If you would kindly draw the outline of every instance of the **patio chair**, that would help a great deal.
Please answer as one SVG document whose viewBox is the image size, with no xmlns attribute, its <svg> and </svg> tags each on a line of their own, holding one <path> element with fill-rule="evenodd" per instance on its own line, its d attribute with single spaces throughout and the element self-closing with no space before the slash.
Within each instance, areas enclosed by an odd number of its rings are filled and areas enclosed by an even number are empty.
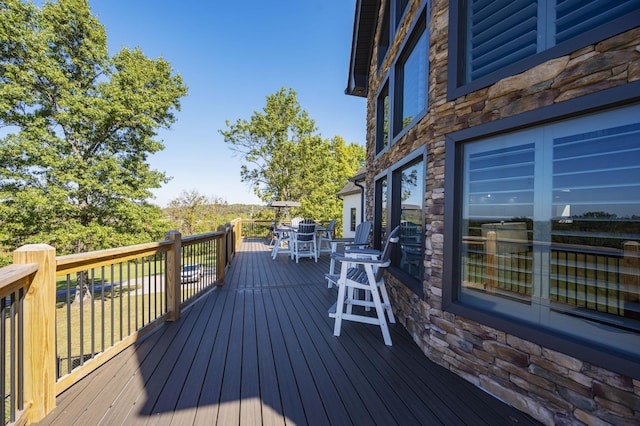
<svg viewBox="0 0 640 426">
<path fill-rule="evenodd" d="M 369 235 L 371 231 L 372 225 L 371 221 L 362 221 L 356 228 L 354 238 L 350 241 L 345 243 L 345 250 L 348 250 L 352 248 L 363 248 L 369 245 Z"/>
<path fill-rule="evenodd" d="M 349 238 L 333 239 L 331 242 L 332 254 L 336 252 L 338 243 L 344 244 L 345 252 L 354 248 L 364 248 L 368 246 L 369 242 L 369 235 L 373 224 L 369 221 L 362 221 L 356 228 L 355 234 L 353 238 Z M 330 263 L 329 276 L 334 276 L 335 266 L 335 260 L 332 256 Z M 333 281 L 328 278 L 328 288 L 333 288 L 331 287 L 337 283 Z"/>
<path fill-rule="evenodd" d="M 335 318 L 334 329 L 334 336 L 340 336 L 341 326 L 343 320 L 358 322 L 380 326 L 385 344 L 391 347 L 392 343 L 387 323 L 387 316 L 390 323 L 395 323 L 395 319 L 384 281 L 383 274 L 384 269 L 390 265 L 390 254 L 392 245 L 398 242 L 399 225 L 389 234 L 382 252 L 371 249 L 355 249 L 342 255 L 337 253 L 331 254 L 334 258 L 342 263 L 341 272 L 339 278 L 337 278 L 338 292 L 336 304 L 329 309 L 329 316 Z M 375 317 L 365 313 L 353 313 L 353 306 L 359 306 L 367 308 L 375 308 Z M 359 290 L 365 290 L 365 299 L 359 299 Z"/>
<path fill-rule="evenodd" d="M 324 252 L 328 252 L 329 253 L 333 252 L 331 243 L 332 241 L 336 223 L 336 219 L 332 219 L 329 223 L 325 231 L 319 236 L 318 243 L 318 253 L 320 254 Z M 323 247 L 323 243 L 325 246 L 327 247 Z"/>
<path fill-rule="evenodd" d="M 317 245 L 316 239 L 315 222 L 309 219 L 305 219 L 299 223 L 297 231 L 294 231 L 292 236 L 293 250 L 293 256 L 298 264 L 301 257 L 313 257 L 317 263 L 318 258 Z"/>
</svg>

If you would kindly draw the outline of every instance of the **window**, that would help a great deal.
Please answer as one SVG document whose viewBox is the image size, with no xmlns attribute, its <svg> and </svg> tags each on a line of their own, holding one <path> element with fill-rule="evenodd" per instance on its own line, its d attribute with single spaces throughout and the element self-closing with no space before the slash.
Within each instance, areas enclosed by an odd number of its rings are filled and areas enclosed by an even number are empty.
<svg viewBox="0 0 640 426">
<path fill-rule="evenodd" d="M 373 242 L 375 247 L 381 248 L 386 238 L 388 217 L 387 210 L 388 184 L 386 175 L 375 181 L 375 213 Z"/>
<path fill-rule="evenodd" d="M 389 49 L 391 38 L 390 23 L 390 2 L 387 2 L 384 12 L 383 20 L 380 29 L 380 36 L 378 41 L 377 64 L 379 70 L 382 65 Z"/>
<path fill-rule="evenodd" d="M 400 21 L 401 22 L 409 2 L 409 0 L 395 0 L 395 6 L 394 10 L 395 14 L 395 26 L 396 28 L 400 25 Z"/>
<path fill-rule="evenodd" d="M 456 222 L 453 275 L 454 300 L 476 311 L 505 318 L 581 342 L 588 348 L 599 347 L 636 361 L 640 355 L 640 257 L 640 105 L 636 105 L 456 145 L 461 167 L 458 171 L 460 182 Z"/>
<path fill-rule="evenodd" d="M 516 74 L 545 61 L 571 52 L 637 26 L 640 19 L 640 0 L 623 0 L 612 2 L 605 0 L 551 0 L 547 1 L 527 0 L 498 1 L 494 0 L 460 0 L 452 3 L 450 28 L 460 28 L 449 33 L 450 59 L 460 58 L 450 61 L 449 96 L 454 97 L 490 84 L 502 78 Z M 464 91 L 455 92 L 457 88 L 473 82 L 478 82 Z"/>
<path fill-rule="evenodd" d="M 396 81 L 394 117 L 393 131 L 395 136 L 416 119 L 421 117 L 426 108 L 427 102 L 428 52 L 428 42 L 425 14 L 423 14 L 408 44 L 396 65 L 395 81 Z"/>
<path fill-rule="evenodd" d="M 376 155 L 389 146 L 389 100 L 388 83 L 386 83 L 377 98 L 377 113 L 376 120 L 377 124 L 376 133 Z"/>
<path fill-rule="evenodd" d="M 395 250 L 392 263 L 414 278 L 419 279 L 422 271 L 423 247 L 423 221 L 425 177 L 424 172 L 424 164 L 421 158 L 419 160 L 402 167 L 393 173 L 394 185 L 395 192 L 392 197 L 393 216 L 399 218 L 399 221 L 394 221 L 394 227 L 400 224 L 400 240 L 398 246 L 399 250 Z"/>
<path fill-rule="evenodd" d="M 394 64 L 390 69 L 387 77 L 378 94 L 376 104 L 376 140 L 375 151 L 378 155 L 386 149 L 403 134 L 403 130 L 414 124 L 426 114 L 428 99 L 428 76 L 429 70 L 428 55 L 429 43 L 427 27 L 427 19 L 429 11 L 429 2 L 424 2 L 419 12 Z M 401 19 L 408 6 L 408 1 L 386 2 L 394 5 L 395 19 Z"/>
<path fill-rule="evenodd" d="M 350 231 L 355 232 L 357 219 L 357 209 L 355 208 L 351 208 L 350 211 Z"/>
<path fill-rule="evenodd" d="M 380 249 L 386 240 L 388 232 L 400 225 L 399 242 L 392 253 L 392 273 L 402 275 L 402 282 L 418 294 L 422 294 L 421 278 L 423 273 L 424 234 L 425 158 L 425 149 L 423 148 L 413 153 L 391 168 L 380 174 L 375 182 L 374 237 L 374 246 Z"/>
<path fill-rule="evenodd" d="M 378 43 L 377 67 L 380 69 L 388 52 L 392 38 L 401 22 L 409 2 L 409 0 L 390 0 L 386 2 L 382 23 L 380 29 L 380 37 Z M 391 19 L 392 12 L 394 17 L 393 22 L 393 28 L 391 28 L 392 17 Z"/>
</svg>

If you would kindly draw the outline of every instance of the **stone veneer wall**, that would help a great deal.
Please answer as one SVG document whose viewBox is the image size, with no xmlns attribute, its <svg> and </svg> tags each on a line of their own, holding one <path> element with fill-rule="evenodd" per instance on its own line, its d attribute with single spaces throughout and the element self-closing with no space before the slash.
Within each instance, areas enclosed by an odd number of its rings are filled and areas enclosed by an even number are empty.
<svg viewBox="0 0 640 426">
<path fill-rule="evenodd" d="M 388 277 L 395 311 L 400 321 L 429 358 L 535 418 L 545 424 L 640 424 L 640 381 L 610 371 L 442 310 L 445 134 L 631 82 L 640 80 L 640 27 L 542 64 L 521 74 L 504 79 L 490 86 L 451 101 L 446 100 L 448 41 L 448 0 L 432 0 L 429 23 L 430 39 L 429 114 L 379 158 L 375 159 L 375 110 L 377 93 L 419 8 L 419 1 L 414 0 L 378 74 L 375 61 L 371 66 L 367 114 L 367 218 L 373 220 L 373 176 L 400 160 L 419 146 L 427 145 L 427 165 L 425 215 L 424 300 L 421 299 L 392 277 Z M 378 57 L 375 46 L 372 58 Z"/>
</svg>

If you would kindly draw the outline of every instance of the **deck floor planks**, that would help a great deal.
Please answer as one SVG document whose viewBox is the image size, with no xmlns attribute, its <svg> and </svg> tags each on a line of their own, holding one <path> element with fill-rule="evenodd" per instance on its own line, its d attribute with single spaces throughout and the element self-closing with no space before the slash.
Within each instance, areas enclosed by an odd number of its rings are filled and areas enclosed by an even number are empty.
<svg viewBox="0 0 640 426">
<path fill-rule="evenodd" d="M 141 342 L 125 350 L 58 398 L 59 407 L 41 424 L 147 424 L 152 425 L 303 424 L 536 424 L 531 418 L 502 403 L 425 357 L 401 325 L 390 325 L 393 347 L 384 346 L 379 327 L 344 321 L 341 337 L 333 337 L 333 320 L 327 316 L 327 309 L 335 300 L 337 289 L 327 289 L 324 273 L 328 271 L 329 257 L 324 254 L 317 263 L 310 259 L 301 259 L 299 265 L 281 253 L 275 261 L 270 256 L 270 247 L 260 241 L 245 240 L 228 272 L 224 286 L 215 289 L 190 306 L 179 321 L 165 325 Z"/>
<path fill-rule="evenodd" d="M 265 305 L 267 289 L 259 290 L 260 302 L 255 304 L 255 313 L 256 337 L 258 364 L 258 373 L 261 399 L 263 404 L 267 408 L 262 410 L 263 420 L 263 425 L 267 425 L 280 426 L 285 424 L 285 419 L 283 415 L 282 402 L 280 393 L 278 377 L 276 371 L 275 355 L 272 341 L 267 322 L 267 317 Z"/>
<path fill-rule="evenodd" d="M 314 383 L 310 368 L 304 357 L 304 351 L 295 333 L 293 325 L 287 315 L 286 308 L 283 304 L 280 291 L 272 291 L 271 293 L 273 302 L 279 307 L 275 311 L 279 325 L 284 338 L 284 349 L 288 357 L 294 373 L 294 379 L 300 398 L 306 418 L 308 423 L 316 422 L 322 424 L 328 424 L 328 418 L 319 393 Z"/>
<path fill-rule="evenodd" d="M 231 323 L 231 321 L 235 310 L 236 292 L 220 291 L 215 295 L 218 297 L 222 296 L 227 298 L 219 319 L 221 325 L 212 350 L 203 371 L 205 371 L 201 395 L 196 408 L 196 414 L 194 420 L 194 424 L 216 424 L 218 417 L 218 407 L 222 403 L 221 398 L 222 381 L 228 355 L 228 350 L 230 343 L 231 327 L 226 326 Z"/>
<path fill-rule="evenodd" d="M 207 318 L 202 317 L 202 321 L 206 320 L 206 325 L 202 334 L 192 365 L 185 380 L 184 385 L 180 393 L 171 422 L 172 424 L 185 425 L 189 425 L 193 424 L 196 412 L 192 407 L 197 407 L 202 391 L 205 374 L 201 367 L 207 365 L 221 324 L 220 319 L 227 297 L 216 297 L 211 304 L 212 306 Z"/>
<path fill-rule="evenodd" d="M 357 369 L 357 365 L 351 364 L 345 366 L 343 362 L 349 358 L 346 353 L 337 354 L 332 352 L 332 349 L 322 334 L 327 328 L 323 330 L 316 322 L 316 316 L 309 314 L 308 305 L 302 304 L 299 296 L 300 292 L 290 288 L 285 290 L 291 304 L 298 312 L 294 320 L 305 324 L 306 335 L 304 337 L 308 346 L 307 350 L 309 362 L 313 367 L 313 371 L 322 371 L 327 377 L 318 375 L 318 383 L 323 392 L 332 392 L 330 396 L 324 398 L 327 409 L 335 423 L 349 419 L 353 422 L 371 423 L 375 420 L 387 424 L 393 424 L 393 417 L 385 418 L 386 412 L 376 412 L 376 407 L 383 403 L 364 389 L 358 388 L 349 379 L 348 369 Z M 344 418 L 335 419 L 334 414 L 343 413 Z M 374 402 L 369 407 L 365 407 L 367 401 Z M 327 386 L 325 380 L 330 380 L 333 385 Z"/>
<path fill-rule="evenodd" d="M 369 410 L 377 410 L 382 412 L 378 416 L 390 413 L 395 422 L 402 424 L 411 424 L 422 418 L 421 424 L 438 424 L 438 419 L 420 398 L 407 398 L 406 396 L 415 392 L 414 388 L 405 386 L 400 377 L 390 372 L 388 361 L 379 358 L 378 353 L 393 351 L 384 345 L 379 327 L 367 324 L 343 323 L 343 328 L 340 337 L 333 336 L 333 319 L 327 323 L 328 335 L 334 340 L 333 344 L 329 341 L 329 345 L 340 349 L 340 353 L 336 353 L 333 357 L 343 363 L 349 362 L 360 374 L 360 379 L 354 384 L 360 389 L 375 393 L 384 410 L 377 406 L 367 406 Z M 394 325 L 389 325 L 395 347 L 401 347 Z M 328 319 L 327 310 L 318 307 L 318 312 L 314 317 L 323 315 Z M 351 370 L 350 377 L 358 377 Z M 412 402 L 420 406 L 411 407 Z M 330 292 L 337 293 L 334 288 Z M 311 305 L 310 301 L 304 301 Z"/>
<path fill-rule="evenodd" d="M 244 404 L 241 396 L 243 327 L 243 316 L 245 308 L 244 303 L 244 297 L 245 293 L 240 291 L 235 293 L 235 304 L 230 325 L 231 328 L 227 345 L 226 361 L 220 366 L 223 366 L 221 387 L 220 390 L 220 401 L 217 420 L 221 424 L 240 424 L 240 410 Z"/>
<path fill-rule="evenodd" d="M 262 424 L 262 417 L 260 401 L 260 396 L 257 339 L 254 291 L 247 291 L 241 293 L 244 297 L 244 314 L 242 332 L 243 332 L 242 339 L 241 385 L 241 389 L 240 393 L 241 403 L 240 417 L 242 424 Z"/>
<path fill-rule="evenodd" d="M 315 336 L 320 336 L 316 349 L 322 353 L 328 369 L 334 377 L 335 392 L 340 395 L 350 415 L 351 420 L 355 422 L 370 418 L 385 424 L 394 424 L 396 420 L 385 407 L 389 402 L 389 395 L 381 397 L 370 384 L 367 374 L 371 369 L 364 370 L 363 365 L 369 364 L 369 359 L 354 360 L 344 345 L 344 341 L 339 342 L 333 334 L 333 321 L 328 317 L 326 307 L 334 302 L 332 298 L 326 299 L 321 297 L 317 299 L 301 297 L 301 292 L 290 291 L 291 297 L 299 300 L 298 306 L 310 307 L 308 328 L 313 322 Z M 332 291 L 325 287 L 319 290 L 326 293 Z M 357 342 L 354 346 L 360 346 L 365 342 Z M 304 296 L 309 296 L 311 292 L 305 292 Z M 353 340 L 348 335 L 346 340 Z M 379 381 L 378 385 L 385 385 Z"/>
<path fill-rule="evenodd" d="M 267 319 L 267 325 L 273 348 L 276 374 L 279 386 L 277 391 L 279 392 L 284 415 L 287 423 L 291 421 L 295 424 L 303 425 L 308 423 L 305 414 L 300 393 L 291 390 L 297 389 L 296 377 L 293 367 L 286 349 L 284 334 L 276 315 L 276 305 L 272 297 L 272 291 L 263 291 L 263 302 Z"/>
</svg>

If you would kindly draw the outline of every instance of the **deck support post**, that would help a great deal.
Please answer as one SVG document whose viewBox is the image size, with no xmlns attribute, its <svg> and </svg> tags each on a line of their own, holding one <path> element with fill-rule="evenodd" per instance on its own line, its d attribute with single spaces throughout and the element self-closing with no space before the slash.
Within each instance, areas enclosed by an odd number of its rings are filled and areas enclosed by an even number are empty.
<svg viewBox="0 0 640 426">
<path fill-rule="evenodd" d="M 13 252 L 13 264 L 38 264 L 39 266 L 26 293 L 23 306 L 24 360 L 24 380 L 23 395 L 24 405 L 27 409 L 28 424 L 40 421 L 56 407 L 56 396 L 55 387 L 56 383 L 55 322 L 56 296 L 56 256 L 54 247 L 44 244 L 30 244 L 21 247 Z"/>
<path fill-rule="evenodd" d="M 180 309 L 180 298 L 181 280 L 180 276 L 181 264 L 181 233 L 176 230 L 170 230 L 165 235 L 165 239 L 173 241 L 172 247 L 167 254 L 167 269 L 165 290 L 166 292 L 168 313 L 167 318 L 168 321 L 175 321 L 179 319 L 181 314 Z"/>
<path fill-rule="evenodd" d="M 226 230 L 226 225 L 220 225 L 217 230 L 224 233 L 224 237 L 217 240 L 216 255 L 216 263 L 217 285 L 221 287 L 224 283 L 226 264 L 226 256 L 228 236 Z"/>
</svg>

